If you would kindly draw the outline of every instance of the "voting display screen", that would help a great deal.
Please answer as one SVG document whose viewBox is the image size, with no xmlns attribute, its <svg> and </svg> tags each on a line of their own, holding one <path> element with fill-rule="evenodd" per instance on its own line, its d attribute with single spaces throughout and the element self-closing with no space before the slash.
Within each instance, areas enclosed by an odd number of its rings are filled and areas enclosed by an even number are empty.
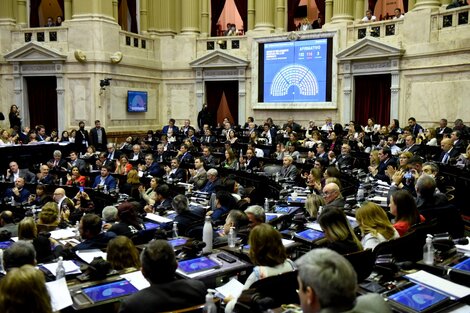
<svg viewBox="0 0 470 313">
<path fill-rule="evenodd" d="M 332 38 L 324 39 L 317 39 L 268 43 L 260 44 L 259 89 L 259 102 L 269 103 L 304 102 L 326 102 L 331 101 L 331 78 Z"/>
</svg>

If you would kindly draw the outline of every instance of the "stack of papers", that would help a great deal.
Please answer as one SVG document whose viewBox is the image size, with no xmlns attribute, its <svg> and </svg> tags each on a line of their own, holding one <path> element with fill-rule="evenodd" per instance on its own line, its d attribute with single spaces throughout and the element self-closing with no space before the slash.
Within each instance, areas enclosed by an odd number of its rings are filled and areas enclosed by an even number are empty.
<svg viewBox="0 0 470 313">
<path fill-rule="evenodd" d="M 105 260 L 106 260 L 107 254 L 98 249 L 93 249 L 89 250 L 86 250 L 76 251 L 76 255 L 81 259 L 88 264 L 90 264 L 96 256 L 97 257 L 101 257 Z"/>
<path fill-rule="evenodd" d="M 57 312 L 73 304 L 68 287 L 67 286 L 65 277 L 61 279 L 55 281 L 47 282 L 46 285 L 49 294 L 51 298 L 52 311 Z"/>
<path fill-rule="evenodd" d="M 63 229 L 55 230 L 50 232 L 51 236 L 51 238 L 58 240 L 61 239 L 65 239 L 75 237 L 77 236 L 77 234 L 74 228 L 65 228 L 67 229 Z"/>
<path fill-rule="evenodd" d="M 121 277 L 127 280 L 135 287 L 139 290 L 145 289 L 146 288 L 150 286 L 150 284 L 143 275 L 141 271 L 136 271 L 134 272 L 120 275 L 120 277 Z"/>
<path fill-rule="evenodd" d="M 63 263 L 65 270 L 66 275 L 73 274 L 80 274 L 81 272 L 79 266 L 76 265 L 73 261 L 65 260 L 64 259 Z M 57 269 L 58 265 L 58 261 L 54 263 L 49 263 L 41 265 L 48 270 L 55 276 L 56 274 Z"/>
<path fill-rule="evenodd" d="M 452 282 L 422 270 L 415 273 L 404 276 L 413 282 L 424 285 L 430 288 L 443 293 L 454 299 L 459 299 L 470 295 L 470 288 Z"/>
<path fill-rule="evenodd" d="M 145 217 L 145 218 L 156 222 L 160 224 L 162 224 L 172 222 L 172 220 L 168 218 L 161 216 L 158 215 L 153 213 L 147 213 Z"/>
<path fill-rule="evenodd" d="M 230 296 L 235 299 L 239 297 L 241 294 L 243 290 L 244 285 L 240 283 L 237 279 L 234 278 L 224 285 L 220 286 L 221 287 L 216 288 L 216 290 L 221 296 L 221 298 L 226 298 Z"/>
</svg>

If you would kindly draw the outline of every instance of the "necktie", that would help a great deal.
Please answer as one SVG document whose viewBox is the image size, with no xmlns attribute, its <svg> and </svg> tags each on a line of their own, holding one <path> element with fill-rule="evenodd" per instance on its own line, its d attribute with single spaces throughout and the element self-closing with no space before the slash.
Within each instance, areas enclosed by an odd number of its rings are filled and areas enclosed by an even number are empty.
<svg viewBox="0 0 470 313">
<path fill-rule="evenodd" d="M 448 153 L 446 152 L 442 161 L 443 164 L 447 164 L 449 160 L 449 156 L 450 157 Z"/>
</svg>

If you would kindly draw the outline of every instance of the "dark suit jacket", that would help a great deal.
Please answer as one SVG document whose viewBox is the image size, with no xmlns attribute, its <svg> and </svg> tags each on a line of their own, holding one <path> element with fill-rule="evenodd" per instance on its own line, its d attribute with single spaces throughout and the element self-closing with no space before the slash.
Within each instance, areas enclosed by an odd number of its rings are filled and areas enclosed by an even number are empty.
<svg viewBox="0 0 470 313">
<path fill-rule="evenodd" d="M 158 163 L 154 161 L 149 168 L 145 171 L 145 175 L 146 175 L 161 177 L 164 175 L 164 171 L 163 170 Z"/>
<path fill-rule="evenodd" d="M 169 311 L 171 311 L 205 303 L 206 286 L 200 281 L 192 279 L 181 279 L 179 280 L 173 280 L 167 283 L 153 284 L 149 287 L 142 290 L 124 299 L 121 304 L 119 312 L 122 313 L 151 313 Z"/>
<path fill-rule="evenodd" d="M 27 169 L 19 169 L 19 177 L 20 177 L 24 178 L 26 183 L 32 183 L 36 178 L 36 176 L 31 172 Z M 14 182 L 14 176 L 12 173 L 11 176 L 7 179 L 5 180 L 8 182 Z"/>
<path fill-rule="evenodd" d="M 436 136 L 438 139 L 442 139 L 445 134 L 451 135 L 450 134 L 452 133 L 452 129 L 448 127 L 446 127 L 443 129 L 439 128 L 441 127 L 437 127 L 436 130 Z M 442 129 L 442 134 L 441 135 L 441 131 Z"/>
<path fill-rule="evenodd" d="M 254 168 L 258 168 L 259 166 L 259 162 L 258 158 L 254 156 L 249 163 L 248 165 L 248 159 L 247 161 L 246 170 L 253 170 Z"/>
<path fill-rule="evenodd" d="M 77 132 L 76 130 L 75 143 L 75 144 L 77 147 L 78 152 L 85 152 L 87 147 L 87 144 L 90 145 L 90 141 L 89 134 L 87 130 L 83 130 L 83 134 L 79 129 Z"/>
<path fill-rule="evenodd" d="M 4 197 L 10 198 L 13 197 L 16 202 L 22 203 L 28 200 L 28 198 L 30 194 L 29 190 L 25 188 L 22 188 L 19 193 L 19 196 L 16 196 L 13 192 L 12 188 L 8 188 L 5 192 Z"/>
<path fill-rule="evenodd" d="M 421 125 L 417 124 L 410 130 L 412 134 L 416 137 L 417 137 L 417 134 L 418 136 L 420 130 L 424 131 L 423 127 Z"/>
<path fill-rule="evenodd" d="M 187 179 L 186 170 L 181 168 L 178 168 L 175 173 L 172 173 L 169 177 L 173 179 L 177 179 L 181 181 L 182 182 L 186 182 Z"/>
<path fill-rule="evenodd" d="M 195 163 L 194 162 L 194 157 L 188 152 L 178 158 L 180 163 L 189 164 Z"/>
<path fill-rule="evenodd" d="M 116 180 L 110 175 L 108 175 L 105 180 L 105 183 L 104 183 L 107 187 L 108 191 L 116 188 Z M 101 180 L 101 175 L 98 175 L 95 179 L 94 183 L 92 187 L 95 188 L 100 184 Z"/>
<path fill-rule="evenodd" d="M 162 130 L 162 134 L 166 134 L 168 133 L 169 125 L 165 125 L 167 126 L 164 126 Z M 173 134 L 175 135 L 179 134 L 179 130 L 178 127 L 174 126 L 173 127 Z"/>
<path fill-rule="evenodd" d="M 419 152 L 421 149 L 420 145 L 419 145 L 415 143 L 416 144 L 414 144 L 410 147 L 409 148 L 405 148 L 402 150 L 403 152 L 408 151 L 414 154 L 420 153 Z"/>
<path fill-rule="evenodd" d="M 122 154 L 122 152 L 118 150 L 115 150 L 112 156 L 112 160 L 118 160 Z M 110 153 L 107 153 L 107 157 L 109 160 Z"/>
<path fill-rule="evenodd" d="M 460 153 L 459 152 L 457 149 L 453 148 L 448 152 L 449 154 L 450 159 L 454 159 L 458 157 Z M 443 151 L 441 153 L 438 161 L 441 162 L 442 162 L 446 153 L 447 152 Z"/>
<path fill-rule="evenodd" d="M 102 134 L 102 143 L 100 146 L 98 143 L 98 138 L 97 131 L 96 127 L 90 130 L 90 143 L 96 147 L 94 148 L 99 148 L 104 149 L 107 144 L 107 138 L 105 129 L 102 127 L 101 126 Z"/>
<path fill-rule="evenodd" d="M 76 159 L 74 163 L 76 164 L 74 165 L 72 161 L 69 162 L 71 166 L 67 168 L 70 170 L 73 166 L 77 166 L 81 174 L 83 174 L 86 170 L 87 172 L 87 165 L 85 161 L 81 159 Z"/>
</svg>

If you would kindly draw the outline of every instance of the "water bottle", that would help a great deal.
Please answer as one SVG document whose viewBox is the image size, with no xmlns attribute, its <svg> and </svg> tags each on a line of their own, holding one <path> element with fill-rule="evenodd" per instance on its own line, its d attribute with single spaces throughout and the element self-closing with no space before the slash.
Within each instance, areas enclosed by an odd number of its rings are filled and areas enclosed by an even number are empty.
<svg viewBox="0 0 470 313">
<path fill-rule="evenodd" d="M 279 181 L 279 175 L 280 177 L 279 172 L 276 172 L 275 175 L 275 182 L 278 183 Z"/>
<path fill-rule="evenodd" d="M 423 262 L 428 265 L 433 265 L 434 263 L 434 248 L 432 242 L 432 235 L 428 234 L 426 240 L 426 242 L 423 249 Z"/>
<path fill-rule="evenodd" d="M 206 297 L 206 301 L 203 310 L 204 313 L 215 313 L 218 311 L 214 302 L 214 298 L 213 291 L 209 289 L 207 294 Z"/>
<path fill-rule="evenodd" d="M 61 255 L 58 260 L 58 262 L 56 272 L 56 280 L 61 280 L 59 279 L 64 278 L 66 273 L 65 270 L 63 263 L 63 258 Z"/>
<path fill-rule="evenodd" d="M 172 232 L 172 236 L 173 238 L 177 238 L 179 237 L 178 234 L 178 229 L 177 222 L 173 222 Z"/>
<path fill-rule="evenodd" d="M 104 194 L 108 194 L 107 185 L 103 185 L 103 192 Z"/>
<path fill-rule="evenodd" d="M 234 227 L 230 227 L 230 230 L 228 236 L 228 245 L 230 248 L 234 248 L 236 245 L 236 234 L 235 229 Z"/>
<path fill-rule="evenodd" d="M 73 231 L 74 231 L 76 237 L 79 237 L 79 222 L 78 220 L 75 224 Z"/>
<path fill-rule="evenodd" d="M 270 208 L 269 203 L 269 202 L 268 198 L 265 198 L 264 207 L 265 214 L 266 213 L 268 213 Z"/>
<path fill-rule="evenodd" d="M 5 273 L 3 263 L 3 251 L 4 250 L 0 249 L 0 273 L 4 274 Z"/>
<path fill-rule="evenodd" d="M 206 245 L 203 249 L 202 253 L 210 253 L 213 251 L 212 250 L 213 230 L 210 216 L 206 216 L 205 219 L 205 223 L 203 229 L 203 241 Z"/>
<path fill-rule="evenodd" d="M 362 183 L 359 186 L 358 190 L 357 191 L 356 200 L 359 204 L 363 199 L 364 201 L 365 194 L 364 187 Z"/>
</svg>

